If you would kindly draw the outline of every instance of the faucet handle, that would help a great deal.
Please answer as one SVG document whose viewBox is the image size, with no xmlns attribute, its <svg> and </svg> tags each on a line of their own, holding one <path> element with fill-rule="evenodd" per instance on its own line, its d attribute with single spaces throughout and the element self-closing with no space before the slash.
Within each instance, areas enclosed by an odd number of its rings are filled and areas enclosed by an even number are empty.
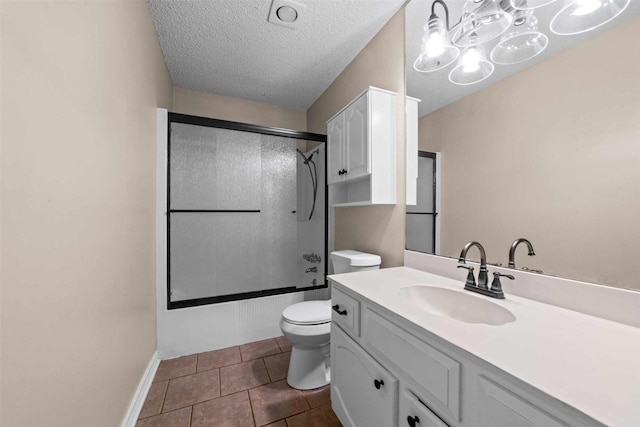
<svg viewBox="0 0 640 427">
<path fill-rule="evenodd" d="M 465 284 L 465 288 L 468 287 L 476 287 L 476 284 L 474 274 L 474 267 L 470 266 L 460 265 L 456 267 L 459 268 L 463 268 L 468 270 L 468 272 Z"/>
<path fill-rule="evenodd" d="M 491 285 L 491 291 L 494 292 L 501 294 L 503 293 L 501 284 L 500 279 L 500 277 L 505 277 L 511 280 L 515 280 L 515 277 L 513 275 L 498 273 L 500 272 L 493 272 L 494 279 Z"/>
</svg>

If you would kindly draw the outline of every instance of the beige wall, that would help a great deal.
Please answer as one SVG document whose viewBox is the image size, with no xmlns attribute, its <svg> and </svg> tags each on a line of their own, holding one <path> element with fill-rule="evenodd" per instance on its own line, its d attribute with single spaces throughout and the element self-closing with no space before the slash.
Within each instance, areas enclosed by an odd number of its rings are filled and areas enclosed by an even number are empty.
<svg viewBox="0 0 640 427">
<path fill-rule="evenodd" d="M 155 266 L 155 226 L 156 106 L 171 107 L 171 82 L 163 60 L 146 2 L 2 2 L 1 7 L 1 253 L 1 343 L 1 426 L 119 426 L 156 347 Z"/>
<path fill-rule="evenodd" d="M 307 117 L 305 111 L 246 100 L 209 93 L 201 92 L 178 87 L 174 87 L 173 94 L 173 112 L 245 123 L 303 131 L 307 131 Z"/>
<path fill-rule="evenodd" d="M 633 20 L 510 78 L 422 118 L 419 127 L 420 149 L 442 152 L 442 254 L 456 257 L 466 241 L 478 240 L 486 247 L 488 261 L 506 263 L 510 244 L 516 237 L 526 237 L 533 243 L 537 256 L 529 259 L 524 248 L 519 248 L 517 260 L 520 265 L 538 268 L 555 275 L 617 286 L 640 289 L 637 268 L 640 251 L 637 239 L 640 234 L 640 71 L 640 17 Z"/>
<path fill-rule="evenodd" d="M 316 133 L 326 133 L 326 121 L 370 85 L 393 91 L 398 93 L 398 124 L 404 123 L 405 119 L 404 97 L 405 93 L 404 58 L 404 9 L 401 9 L 357 56 L 307 111 L 308 131 Z M 379 254 L 382 258 L 382 267 L 403 266 L 404 235 L 405 167 L 405 127 L 399 124 L 397 149 L 398 167 L 398 187 L 397 205 L 336 208 L 335 241 L 335 249 L 354 249 Z"/>
</svg>

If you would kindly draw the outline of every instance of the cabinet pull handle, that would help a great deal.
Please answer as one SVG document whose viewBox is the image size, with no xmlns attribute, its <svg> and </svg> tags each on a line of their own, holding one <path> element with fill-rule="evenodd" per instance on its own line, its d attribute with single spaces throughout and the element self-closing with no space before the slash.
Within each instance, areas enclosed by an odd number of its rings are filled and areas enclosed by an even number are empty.
<svg viewBox="0 0 640 427">
<path fill-rule="evenodd" d="M 417 423 L 421 422 L 417 416 L 408 416 L 407 419 L 407 423 L 408 423 L 410 427 L 415 427 Z"/>
<path fill-rule="evenodd" d="M 379 390 L 384 384 L 384 381 L 382 380 L 374 379 L 374 384 L 375 388 Z"/>
<path fill-rule="evenodd" d="M 342 170 L 343 174 L 347 174 L 349 172 L 345 169 Z"/>
<path fill-rule="evenodd" d="M 332 309 L 340 315 L 344 315 L 343 316 L 347 315 L 347 311 L 345 310 L 340 310 L 339 305 L 335 304 L 337 305 L 332 306 Z"/>
<path fill-rule="evenodd" d="M 338 172 L 339 175 L 342 175 L 343 173 L 342 169 L 341 171 L 340 169 Z"/>
</svg>

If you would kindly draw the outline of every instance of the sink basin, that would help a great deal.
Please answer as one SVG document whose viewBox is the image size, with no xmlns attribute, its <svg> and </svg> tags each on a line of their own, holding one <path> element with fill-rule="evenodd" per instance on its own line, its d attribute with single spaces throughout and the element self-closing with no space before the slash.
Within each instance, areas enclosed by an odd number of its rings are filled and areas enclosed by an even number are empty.
<svg viewBox="0 0 640 427">
<path fill-rule="evenodd" d="M 515 316 L 507 309 L 482 297 L 478 297 L 465 292 L 425 285 L 416 285 L 402 288 L 398 291 L 400 296 L 412 304 L 432 314 L 448 317 L 465 323 L 478 323 L 490 325 L 501 325 L 515 321 Z"/>
</svg>

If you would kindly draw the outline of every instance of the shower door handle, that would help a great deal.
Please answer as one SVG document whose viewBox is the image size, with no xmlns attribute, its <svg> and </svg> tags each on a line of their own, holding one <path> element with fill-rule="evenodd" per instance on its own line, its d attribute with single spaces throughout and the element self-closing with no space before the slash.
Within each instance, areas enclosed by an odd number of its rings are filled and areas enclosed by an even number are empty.
<svg viewBox="0 0 640 427">
<path fill-rule="evenodd" d="M 346 316 L 347 315 L 347 311 L 345 310 L 340 310 L 340 306 L 339 305 L 335 305 L 331 307 L 333 308 L 332 309 L 340 315 Z"/>
</svg>

